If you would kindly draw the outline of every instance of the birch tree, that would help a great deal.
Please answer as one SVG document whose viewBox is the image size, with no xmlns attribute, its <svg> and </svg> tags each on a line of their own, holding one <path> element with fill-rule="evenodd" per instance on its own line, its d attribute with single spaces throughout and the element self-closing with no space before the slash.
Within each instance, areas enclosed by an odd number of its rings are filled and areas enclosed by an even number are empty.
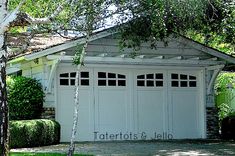
<svg viewBox="0 0 235 156">
<path fill-rule="evenodd" d="M 46 24 L 52 22 L 55 17 L 62 11 L 64 5 L 67 4 L 72 3 L 72 1 L 68 0 L 63 3 L 58 5 L 56 10 L 53 13 L 46 17 L 42 18 L 34 18 L 25 13 L 21 13 L 19 10 L 24 3 L 25 2 L 24 0 L 20 2 L 20 3 L 13 11 L 9 12 L 8 9 L 8 1 L 6 0 L 1 0 L 0 3 L 0 118 L 0 136 L 1 134 L 0 143 L 0 154 L 3 156 L 7 156 L 9 153 L 9 136 L 8 121 L 9 123 L 8 114 L 7 96 L 6 87 L 6 68 L 7 56 L 6 37 L 6 33 L 9 29 L 10 27 L 19 26 L 24 26 L 27 24 Z"/>
</svg>

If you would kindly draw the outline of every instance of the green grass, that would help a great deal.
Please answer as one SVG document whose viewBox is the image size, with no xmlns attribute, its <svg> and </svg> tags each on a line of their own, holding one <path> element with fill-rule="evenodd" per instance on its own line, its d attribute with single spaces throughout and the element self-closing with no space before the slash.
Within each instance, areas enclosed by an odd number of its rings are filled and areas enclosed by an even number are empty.
<svg viewBox="0 0 235 156">
<path fill-rule="evenodd" d="M 10 153 L 10 156 L 66 156 L 66 154 L 54 153 L 34 153 L 30 152 L 26 153 L 18 152 L 14 152 Z M 92 156 L 90 155 L 78 154 L 74 154 L 74 156 Z"/>
</svg>

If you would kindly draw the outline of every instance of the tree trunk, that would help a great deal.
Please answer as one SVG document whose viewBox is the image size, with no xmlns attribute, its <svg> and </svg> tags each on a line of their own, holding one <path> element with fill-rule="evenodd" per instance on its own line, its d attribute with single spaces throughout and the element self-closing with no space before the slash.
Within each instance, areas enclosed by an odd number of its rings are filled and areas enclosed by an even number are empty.
<svg viewBox="0 0 235 156">
<path fill-rule="evenodd" d="M 1 154 L 3 156 L 7 156 L 9 153 L 9 144 L 8 146 L 9 141 L 8 124 L 8 110 L 7 99 L 6 82 L 6 51 L 4 50 L 2 50 L 0 56 L 1 54 L 0 63 L 1 64 L 0 71 L 1 69 L 0 78 L 0 113 L 1 119 L 0 123 L 1 131 L 1 146 L 0 144 Z"/>
<path fill-rule="evenodd" d="M 79 80 L 80 70 L 85 56 L 85 52 L 87 48 L 89 39 L 90 37 L 89 33 L 88 33 L 86 38 L 86 42 L 83 46 L 82 52 L 81 52 L 79 60 L 80 63 L 77 66 L 75 85 L 76 89 L 75 94 L 75 100 L 74 98 L 75 103 L 74 116 L 73 120 L 73 124 L 71 138 L 70 144 L 67 156 L 73 156 L 75 148 L 75 144 L 74 143 L 76 135 L 78 122 L 78 118 L 79 104 L 79 82 L 78 84 Z"/>
<path fill-rule="evenodd" d="M 5 28 L 3 27 L 1 27 L 0 34 L 0 152 L 1 156 L 7 156 L 9 153 L 9 147 L 8 143 L 9 143 L 8 123 L 8 109 L 7 100 L 6 81 L 6 67 L 7 55 L 5 41 L 6 41 L 6 37 Z M 2 0 L 0 6 L 0 21 L 1 23 L 5 22 L 2 20 L 6 17 L 7 13 L 7 0 Z"/>
</svg>

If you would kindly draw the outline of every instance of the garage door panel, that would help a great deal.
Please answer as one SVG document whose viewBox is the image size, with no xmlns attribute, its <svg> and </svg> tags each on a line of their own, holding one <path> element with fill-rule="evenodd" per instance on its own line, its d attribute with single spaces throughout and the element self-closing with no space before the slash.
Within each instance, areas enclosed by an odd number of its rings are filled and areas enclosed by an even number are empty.
<svg viewBox="0 0 235 156">
<path fill-rule="evenodd" d="M 154 70 L 154 71 L 149 70 L 145 70 L 143 71 L 139 71 L 139 72 L 135 74 L 135 81 L 136 103 L 137 109 L 136 116 L 137 132 L 146 134 L 146 139 L 154 139 L 156 133 L 157 134 L 161 134 L 164 132 L 165 120 L 165 116 L 164 118 L 165 112 L 165 107 L 164 103 L 166 102 L 166 89 L 165 91 L 166 85 L 165 80 L 166 76 L 166 72 Z"/>
<path fill-rule="evenodd" d="M 173 110 L 173 134 L 175 139 L 180 138 L 180 139 L 185 138 L 197 138 L 199 137 L 198 128 L 198 120 L 197 111 L 198 109 L 197 96 L 194 96 L 198 93 L 195 91 L 185 90 L 187 91 L 174 91 L 172 92 Z"/>
<path fill-rule="evenodd" d="M 200 84 L 198 80 L 198 73 L 193 71 L 172 71 L 174 72 L 169 72 L 168 80 L 169 84 L 169 87 L 168 92 L 169 100 L 168 104 L 170 109 L 169 112 L 169 125 L 170 131 L 175 139 L 199 138 L 200 138 L 199 119 L 199 88 Z"/>
<path fill-rule="evenodd" d="M 58 121 L 61 125 L 61 140 L 62 142 L 66 142 L 70 141 L 71 133 L 73 122 L 74 109 L 75 87 L 75 79 L 76 72 L 68 70 L 69 69 L 60 69 L 60 71 L 58 71 L 58 90 L 57 119 Z M 94 132 L 94 124 L 93 120 L 94 116 L 93 117 L 94 111 L 94 105 L 92 104 L 93 100 L 92 101 L 93 93 L 91 85 L 90 78 L 88 78 L 92 76 L 92 73 L 88 71 L 82 71 L 80 75 L 79 76 L 79 83 L 80 87 L 79 92 L 79 97 L 78 126 L 76 140 L 77 141 L 90 141 L 94 140 L 92 136 Z"/>
<path fill-rule="evenodd" d="M 98 125 L 100 129 L 101 130 L 118 131 L 120 132 L 126 130 L 126 102 L 127 104 L 126 96 L 126 92 L 122 90 L 99 90 L 98 97 L 99 98 L 98 103 L 98 107 L 99 121 Z"/>
<path fill-rule="evenodd" d="M 149 140 L 151 136 L 152 138 L 154 133 L 161 134 L 163 133 L 163 124 L 164 126 L 163 120 L 164 122 L 163 116 L 164 112 L 163 114 L 164 108 L 163 109 L 164 100 L 163 95 L 164 95 L 162 91 L 145 91 L 141 90 L 143 91 L 138 91 L 138 122 L 139 132 L 145 132 Z"/>
</svg>

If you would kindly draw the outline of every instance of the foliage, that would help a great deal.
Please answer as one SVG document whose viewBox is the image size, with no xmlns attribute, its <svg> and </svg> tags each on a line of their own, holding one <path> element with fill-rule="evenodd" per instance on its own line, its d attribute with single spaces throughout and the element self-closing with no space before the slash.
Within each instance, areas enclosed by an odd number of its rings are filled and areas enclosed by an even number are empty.
<svg viewBox="0 0 235 156">
<path fill-rule="evenodd" d="M 235 73 L 221 73 L 218 77 L 216 81 L 215 89 L 216 91 L 216 105 L 219 110 L 219 119 L 221 120 L 226 117 L 231 115 L 235 112 L 234 111 L 231 104 L 234 102 L 235 102 L 235 95 L 233 92 L 233 91 L 235 87 Z"/>
<path fill-rule="evenodd" d="M 9 107 L 9 115 L 11 120 L 32 119 L 40 118 L 44 100 L 44 93 L 41 84 L 37 80 L 20 76 L 16 77 L 8 77 L 7 80 L 8 99 Z"/>
<path fill-rule="evenodd" d="M 46 25 L 39 24 L 30 26 L 30 30 L 52 32 L 63 32 L 67 34 L 69 29 L 78 33 L 80 35 L 89 29 L 93 31 L 106 28 L 111 26 L 118 25 L 121 33 L 120 47 L 132 47 L 136 52 L 142 42 L 150 41 L 152 47 L 155 47 L 156 41 L 161 40 L 165 41 L 165 38 L 169 36 L 173 32 L 178 35 L 186 35 L 189 37 L 194 39 L 195 34 L 199 34 L 202 42 L 220 50 L 227 51 L 231 51 L 235 44 L 235 4 L 233 0 L 211 0 L 207 1 L 203 0 L 178 1 L 174 0 L 122 0 L 118 1 L 106 0 L 87 1 L 79 0 L 70 1 L 70 4 L 64 0 L 53 1 L 51 0 L 40 0 L 36 1 L 32 0 L 26 0 L 26 2 L 21 9 L 22 12 L 26 12 L 34 17 L 45 17 L 53 13 L 61 2 L 64 7 L 63 11 L 50 23 Z M 12 9 L 16 7 L 20 0 L 9 0 L 9 8 Z M 20 29 L 21 32 L 27 29 Z"/>
<path fill-rule="evenodd" d="M 170 1 L 160 0 L 139 0 L 137 5 L 138 7 L 131 8 L 131 21 L 126 23 L 126 26 L 119 28 L 122 30 L 122 34 L 121 47 L 131 47 L 138 48 L 141 42 L 146 40 L 151 41 L 151 45 L 155 44 L 156 40 L 161 40 L 165 41 L 165 38 L 169 36 L 173 32 L 178 35 L 184 35 L 191 34 L 187 32 L 193 32 L 196 34 L 200 34 L 202 38 L 206 39 L 201 43 L 209 44 L 215 48 L 218 48 L 215 43 L 224 44 L 229 44 L 229 48 L 233 48 L 235 41 L 235 6 L 234 1 L 230 0 L 226 1 L 219 0 L 213 1 L 198 0 L 182 1 L 168 0 Z M 123 18 L 121 14 L 119 18 Z"/>
<path fill-rule="evenodd" d="M 55 144 L 59 143 L 60 137 L 60 124 L 53 120 L 40 119 L 36 119 L 38 120 L 24 120 L 14 121 L 10 121 L 10 147 L 13 148 L 26 147 L 30 147 L 48 145 Z"/>
</svg>

